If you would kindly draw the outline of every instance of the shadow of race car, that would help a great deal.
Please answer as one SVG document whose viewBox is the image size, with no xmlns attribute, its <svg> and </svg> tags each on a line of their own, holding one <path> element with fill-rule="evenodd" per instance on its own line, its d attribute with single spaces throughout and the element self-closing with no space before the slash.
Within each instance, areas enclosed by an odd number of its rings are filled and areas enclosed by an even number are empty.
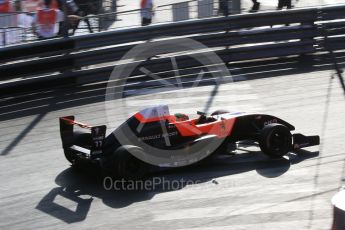
<svg viewBox="0 0 345 230">
<path fill-rule="evenodd" d="M 258 145 L 263 153 L 272 158 L 281 158 L 289 152 L 310 146 L 319 145 L 320 141 L 319 136 L 306 136 L 298 133 L 290 134 L 296 128 L 289 123 L 277 117 L 271 115 L 240 112 L 231 112 L 224 110 L 218 110 L 209 115 L 197 111 L 198 117 L 190 119 L 188 115 L 179 113 L 171 115 L 167 105 L 159 105 L 141 110 L 129 118 L 106 137 L 106 126 L 92 126 L 78 122 L 73 116 L 60 117 L 60 131 L 65 157 L 74 166 L 79 166 L 88 163 L 99 165 L 104 171 L 117 177 L 126 178 L 139 178 L 156 170 L 174 167 L 181 167 L 197 163 L 215 154 L 226 154 L 236 149 L 236 143 L 244 141 Z M 75 131 L 73 126 L 78 126 L 85 130 L 89 128 L 90 132 Z"/>
</svg>

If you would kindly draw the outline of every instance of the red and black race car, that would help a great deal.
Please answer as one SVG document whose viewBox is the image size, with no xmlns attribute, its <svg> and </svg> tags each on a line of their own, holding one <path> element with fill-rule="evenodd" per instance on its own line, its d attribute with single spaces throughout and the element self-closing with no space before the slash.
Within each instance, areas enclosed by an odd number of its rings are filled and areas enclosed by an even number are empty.
<svg viewBox="0 0 345 230">
<path fill-rule="evenodd" d="M 159 105 L 137 112 L 106 137 L 106 126 L 90 126 L 76 121 L 73 116 L 60 117 L 60 131 L 65 155 L 67 159 L 73 166 L 77 166 L 85 162 L 98 164 L 105 170 L 116 176 L 126 178 L 140 177 L 153 170 L 171 167 L 179 167 L 194 164 L 214 154 L 224 154 L 234 150 L 238 142 L 245 141 L 259 145 L 262 152 L 272 158 L 279 158 L 291 151 L 319 144 L 320 140 L 319 136 L 305 136 L 301 134 L 291 134 L 291 131 L 295 130 L 294 126 L 277 117 L 265 114 L 258 114 L 220 110 L 216 111 L 209 115 L 198 111 L 199 118 L 191 119 L 186 114 L 177 114 L 171 115 L 167 105 Z M 74 131 L 74 125 L 92 131 L 87 133 Z"/>
</svg>

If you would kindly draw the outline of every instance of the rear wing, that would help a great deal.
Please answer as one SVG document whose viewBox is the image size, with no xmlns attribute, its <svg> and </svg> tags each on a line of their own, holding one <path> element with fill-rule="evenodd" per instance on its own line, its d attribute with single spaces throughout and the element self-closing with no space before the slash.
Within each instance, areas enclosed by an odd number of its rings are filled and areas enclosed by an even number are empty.
<svg viewBox="0 0 345 230">
<path fill-rule="evenodd" d="M 74 116 L 67 116 L 59 118 L 60 126 L 60 132 L 62 143 L 64 148 L 72 148 L 76 151 L 83 153 L 87 156 L 91 158 L 95 158 L 103 153 L 103 148 L 105 140 L 106 132 L 106 125 L 98 126 L 92 126 L 76 121 Z M 74 126 L 76 125 L 84 129 L 88 129 L 91 133 L 90 132 L 91 138 L 90 149 L 81 148 L 81 146 L 77 146 L 80 148 L 73 148 L 75 144 L 74 141 L 75 137 Z"/>
</svg>

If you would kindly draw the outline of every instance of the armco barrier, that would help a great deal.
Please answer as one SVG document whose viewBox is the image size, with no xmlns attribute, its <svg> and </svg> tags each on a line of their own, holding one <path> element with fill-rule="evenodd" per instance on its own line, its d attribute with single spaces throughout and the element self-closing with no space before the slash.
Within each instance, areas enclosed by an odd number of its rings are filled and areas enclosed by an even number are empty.
<svg viewBox="0 0 345 230">
<path fill-rule="evenodd" d="M 320 28 L 327 30 L 329 37 L 329 47 L 336 50 L 345 49 L 345 40 L 342 36 L 345 30 L 345 22 L 335 20 L 345 18 L 345 5 L 339 5 L 320 8 L 312 8 L 239 15 L 149 26 L 140 28 L 132 28 L 123 30 L 99 33 L 64 39 L 50 40 L 0 49 L 0 74 L 1 80 L 8 80 L 25 77 L 27 79 L 0 85 L 0 87 L 21 86 L 43 82 L 47 84 L 51 81 L 55 85 L 60 81 L 66 83 L 68 79 L 72 82 L 84 82 L 83 77 L 87 80 L 87 76 L 102 76 L 110 73 L 109 70 L 113 67 L 97 67 L 97 65 L 119 60 L 123 55 L 136 45 L 151 39 L 164 38 L 174 39 L 175 36 L 188 36 L 212 48 L 227 47 L 217 52 L 224 62 L 228 62 L 306 54 L 319 51 L 318 45 L 322 39 Z M 152 71 L 159 72 L 171 70 L 171 66 L 166 63 L 167 58 L 159 58 L 146 63 Z M 181 56 L 183 65 L 179 68 L 189 68 L 196 65 L 186 57 Z M 30 79 L 33 75 L 41 77 Z M 92 69 L 80 70 L 92 66 Z"/>
</svg>

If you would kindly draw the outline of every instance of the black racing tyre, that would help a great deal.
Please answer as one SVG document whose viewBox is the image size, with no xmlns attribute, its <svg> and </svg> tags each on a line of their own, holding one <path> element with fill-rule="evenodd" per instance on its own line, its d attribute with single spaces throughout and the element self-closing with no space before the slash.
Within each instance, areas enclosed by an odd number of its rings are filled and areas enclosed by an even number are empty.
<svg viewBox="0 0 345 230">
<path fill-rule="evenodd" d="M 221 114 L 230 113 L 230 111 L 222 109 L 218 110 L 217 110 L 212 113 L 211 116 L 220 115 Z"/>
<path fill-rule="evenodd" d="M 285 126 L 281 124 L 273 123 L 275 124 L 270 124 L 265 126 L 261 131 L 259 140 L 259 144 L 261 151 L 267 155 L 272 158 L 280 158 L 287 154 L 291 149 L 292 147 L 292 136 L 289 129 Z"/>
<path fill-rule="evenodd" d="M 132 153 L 140 154 L 144 154 L 144 152 L 142 148 L 136 146 L 126 145 L 127 146 L 122 146 L 117 149 L 113 154 L 112 159 L 113 175 L 114 177 L 129 180 L 138 180 L 144 178 L 149 172 L 149 165 L 135 157 Z"/>
<path fill-rule="evenodd" d="M 90 149 L 91 145 L 91 134 L 89 133 L 75 132 L 73 138 L 73 145 L 81 146 L 81 147 L 85 148 Z M 76 166 L 78 163 L 78 161 L 73 150 L 69 148 L 64 148 L 64 152 L 65 158 L 73 165 L 71 166 Z"/>
</svg>

